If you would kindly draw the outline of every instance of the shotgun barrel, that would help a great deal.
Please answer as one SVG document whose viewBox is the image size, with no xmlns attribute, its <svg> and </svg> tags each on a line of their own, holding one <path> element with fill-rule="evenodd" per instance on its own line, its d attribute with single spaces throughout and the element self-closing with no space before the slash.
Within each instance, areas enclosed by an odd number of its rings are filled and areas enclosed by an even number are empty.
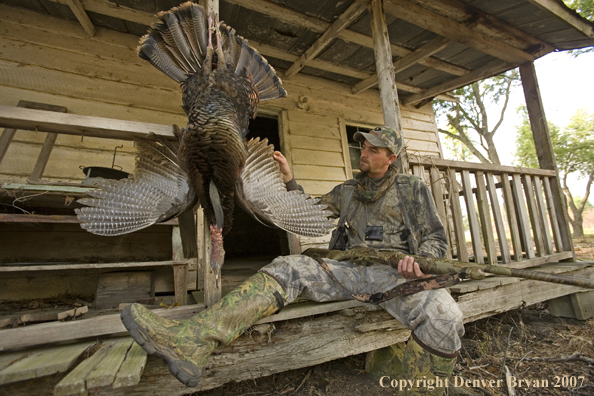
<svg viewBox="0 0 594 396">
<path fill-rule="evenodd" d="M 517 269 L 496 265 L 489 265 L 411 255 L 402 252 L 382 250 L 364 247 L 356 247 L 345 251 L 312 248 L 308 249 L 301 254 L 315 258 L 327 258 L 339 261 L 352 261 L 362 265 L 385 264 L 397 268 L 398 262 L 408 256 L 413 257 L 420 267 L 423 273 L 436 275 L 447 274 L 460 274 L 462 278 L 479 279 L 485 279 L 485 273 L 529 279 L 594 289 L 594 279 L 581 278 L 532 270 Z"/>
</svg>

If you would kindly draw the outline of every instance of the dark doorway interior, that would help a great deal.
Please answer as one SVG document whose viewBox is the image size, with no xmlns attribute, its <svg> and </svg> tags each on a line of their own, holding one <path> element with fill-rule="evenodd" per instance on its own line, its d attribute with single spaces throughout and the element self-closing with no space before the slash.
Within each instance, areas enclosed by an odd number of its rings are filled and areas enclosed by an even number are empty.
<svg viewBox="0 0 594 396">
<path fill-rule="evenodd" d="M 235 205 L 233 227 L 229 234 L 225 237 L 225 259 L 244 259 L 260 257 L 275 257 L 281 255 L 288 254 L 288 245 L 286 232 L 278 229 L 265 226 L 256 220 L 244 211 L 237 205 Z M 280 150 L 280 140 L 278 130 L 278 123 L 276 119 L 272 118 L 259 117 L 250 121 L 248 140 L 255 137 L 267 138 L 270 144 L 274 146 L 276 150 Z"/>
</svg>

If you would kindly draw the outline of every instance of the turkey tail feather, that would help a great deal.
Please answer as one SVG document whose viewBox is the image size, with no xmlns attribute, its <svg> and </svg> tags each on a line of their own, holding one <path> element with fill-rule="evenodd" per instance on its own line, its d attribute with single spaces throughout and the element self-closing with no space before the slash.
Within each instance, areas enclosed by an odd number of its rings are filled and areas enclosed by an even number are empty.
<svg viewBox="0 0 594 396">
<path fill-rule="evenodd" d="M 252 139 L 247 143 L 248 155 L 245 166 L 240 175 L 236 190 L 236 195 L 238 202 L 246 211 L 259 220 L 263 220 L 289 232 L 310 237 L 317 237 L 325 235 L 334 227 L 333 222 L 328 219 L 331 214 L 319 201 L 300 191 L 287 191 L 280 172 L 279 166 L 272 156 L 274 150 L 272 145 L 268 145 L 267 140 Z"/>
<path fill-rule="evenodd" d="M 103 180 L 97 183 L 98 189 L 88 193 L 93 198 L 84 198 L 77 201 L 82 204 L 88 206 L 75 210 L 82 228 L 96 235 L 111 236 L 129 233 L 175 217 L 193 206 L 196 201 L 194 190 L 190 186 L 188 178 L 184 171 L 178 166 L 175 154 L 171 149 L 162 143 L 158 142 L 158 138 L 154 136 L 155 140 L 143 139 L 137 139 L 136 144 L 138 148 L 134 177 L 120 180 Z"/>
</svg>

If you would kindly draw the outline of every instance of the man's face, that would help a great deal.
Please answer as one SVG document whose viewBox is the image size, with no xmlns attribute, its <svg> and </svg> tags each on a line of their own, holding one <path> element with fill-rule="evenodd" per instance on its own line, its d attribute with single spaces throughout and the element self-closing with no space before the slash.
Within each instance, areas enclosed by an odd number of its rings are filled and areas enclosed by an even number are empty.
<svg viewBox="0 0 594 396">
<path fill-rule="evenodd" d="M 366 139 L 362 145 L 359 168 L 362 172 L 366 172 L 370 178 L 383 177 L 389 166 L 397 157 L 386 148 L 373 146 Z"/>
</svg>

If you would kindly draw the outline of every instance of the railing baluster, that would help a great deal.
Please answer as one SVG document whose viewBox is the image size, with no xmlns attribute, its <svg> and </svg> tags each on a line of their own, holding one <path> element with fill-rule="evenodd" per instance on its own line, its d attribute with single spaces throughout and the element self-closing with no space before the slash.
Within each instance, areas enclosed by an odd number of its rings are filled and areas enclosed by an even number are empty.
<svg viewBox="0 0 594 396">
<path fill-rule="evenodd" d="M 530 230 L 530 222 L 528 216 L 528 212 L 525 200 L 524 194 L 522 194 L 523 189 L 519 174 L 514 174 L 512 177 L 512 184 L 513 188 L 512 191 L 514 199 L 514 203 L 518 214 L 518 221 L 520 228 L 520 237 L 526 252 L 526 257 L 530 259 L 535 257 L 534 246 L 534 242 Z"/>
<path fill-rule="evenodd" d="M 462 173 L 463 191 L 466 204 L 467 212 L 469 223 L 472 242 L 476 263 L 484 263 L 484 256 L 483 254 L 480 236 L 480 232 L 477 215 L 474 205 L 474 201 L 471 182 L 470 182 L 469 170 L 463 170 Z"/>
<path fill-rule="evenodd" d="M 514 200 L 510 183 L 509 176 L 507 173 L 502 173 L 502 183 L 504 200 L 512 244 L 514 251 L 515 261 L 521 261 L 523 257 L 519 231 Z"/>
<path fill-rule="evenodd" d="M 492 224 L 489 208 L 489 204 L 487 196 L 484 173 L 478 170 L 475 175 L 477 187 L 477 201 L 483 236 L 487 253 L 488 263 L 492 265 L 498 263 Z"/>
<path fill-rule="evenodd" d="M 542 184 L 538 176 L 534 176 L 534 186 L 536 201 L 539 211 L 540 222 L 541 224 L 543 236 L 545 254 L 550 256 L 553 252 L 553 249 L 551 237 L 551 233 L 548 220 L 545 206 L 543 196 Z"/>
<path fill-rule="evenodd" d="M 444 201 L 444 191 L 442 185 L 442 177 L 439 171 L 435 167 L 431 167 L 430 172 L 431 188 L 433 196 L 440 219 L 447 233 L 449 226 Z M 448 248 L 446 255 L 448 259 L 452 258 L 451 250 Z"/>
<path fill-rule="evenodd" d="M 498 199 L 496 188 L 492 172 L 486 174 L 487 187 L 491 203 L 498 239 L 502 259 L 500 260 L 505 264 L 511 262 L 510 253 L 501 210 Z"/>
<path fill-rule="evenodd" d="M 556 212 L 554 201 L 550 185 L 549 177 L 543 177 L 546 202 L 553 234 L 554 241 L 557 252 L 563 252 L 563 244 L 558 222 L 558 218 Z"/>
<path fill-rule="evenodd" d="M 454 226 L 454 231 L 457 243 L 457 250 L 458 260 L 468 262 L 469 260 L 464 228 L 463 219 L 460 202 L 458 184 L 455 169 L 448 169 L 447 173 L 450 180 L 449 194 L 450 198 L 450 204 Z"/>
<path fill-rule="evenodd" d="M 530 221 L 532 225 L 532 229 L 536 246 L 537 256 L 541 257 L 545 254 L 544 251 L 544 244 L 543 240 L 542 229 L 538 212 L 538 208 L 536 203 L 532 179 L 531 175 L 522 174 L 521 178 L 524 186 L 524 190 L 528 207 L 529 213 Z"/>
</svg>

